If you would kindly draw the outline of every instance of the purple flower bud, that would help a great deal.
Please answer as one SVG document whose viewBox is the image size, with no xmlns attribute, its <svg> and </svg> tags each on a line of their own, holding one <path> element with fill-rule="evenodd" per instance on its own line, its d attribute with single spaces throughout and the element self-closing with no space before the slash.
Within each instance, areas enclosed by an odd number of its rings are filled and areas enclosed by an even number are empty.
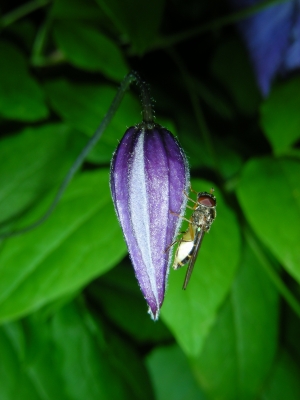
<svg viewBox="0 0 300 400">
<path fill-rule="evenodd" d="M 267 96 L 269 92 L 272 81 L 279 74 L 285 74 L 300 66 L 300 0 L 294 0 L 270 6 L 265 9 L 238 23 L 239 29 L 245 41 L 256 75 L 257 81 L 263 95 Z M 260 0 L 229 0 L 234 8 L 239 9 L 261 3 Z"/>
<path fill-rule="evenodd" d="M 172 213 L 183 214 L 186 206 L 186 197 L 184 193 L 189 184 L 189 171 L 186 158 L 177 141 L 169 131 L 156 124 L 150 124 L 144 122 L 127 130 L 114 155 L 111 165 L 110 183 L 112 195 L 117 215 L 122 228 L 138 282 L 144 296 L 149 306 L 149 312 L 152 318 L 156 320 L 164 298 L 168 274 L 172 256 L 171 251 L 166 251 L 169 245 L 173 242 L 182 220 Z"/>
</svg>

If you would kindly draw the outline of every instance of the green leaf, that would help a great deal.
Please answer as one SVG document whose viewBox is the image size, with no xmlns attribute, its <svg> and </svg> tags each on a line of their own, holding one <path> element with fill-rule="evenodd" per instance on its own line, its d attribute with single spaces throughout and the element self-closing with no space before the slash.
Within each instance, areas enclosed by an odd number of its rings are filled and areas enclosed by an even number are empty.
<svg viewBox="0 0 300 400">
<path fill-rule="evenodd" d="M 13 398 L 16 392 L 17 381 L 19 373 L 18 360 L 13 351 L 13 349 L 6 336 L 1 330 L 0 333 L 0 349 L 1 353 L 0 370 L 1 383 L 0 388 L 1 397 L 5 399 Z"/>
<path fill-rule="evenodd" d="M 100 278 L 97 282 L 93 282 L 88 288 L 89 295 L 96 301 L 98 306 L 103 312 L 107 316 L 124 332 L 132 337 L 136 341 L 142 343 L 154 343 L 163 340 L 169 340 L 173 337 L 161 320 L 157 321 L 154 325 L 147 312 L 147 306 L 145 302 L 136 280 L 131 262 L 129 260 L 126 262 L 124 261 L 118 266 Z"/>
<path fill-rule="evenodd" d="M 130 399 L 126 394 L 124 384 L 112 367 L 109 356 L 110 352 L 106 355 L 104 354 L 105 344 L 102 332 L 97 327 L 86 313 L 82 313 L 79 309 L 71 304 L 62 309 L 59 313 L 54 316 L 52 323 L 52 334 L 55 347 L 56 367 L 63 378 L 65 388 L 69 398 L 73 400 L 77 400 L 88 399 L 93 400 L 104 399 Z"/>
<path fill-rule="evenodd" d="M 126 384 L 130 388 L 131 394 L 129 398 L 130 400 L 134 399 L 153 400 L 154 396 L 150 378 L 143 359 L 140 354 L 140 350 L 133 347 L 132 342 L 116 334 L 116 331 L 109 329 L 109 323 L 103 329 L 107 346 L 109 349 L 109 360 L 114 367 L 116 373 Z"/>
<path fill-rule="evenodd" d="M 270 372 L 277 350 L 278 322 L 278 294 L 262 267 L 250 249 L 246 247 L 242 258 L 240 267 L 229 296 L 219 313 L 217 320 L 208 337 L 201 353 L 198 358 L 194 360 L 194 366 L 197 376 L 210 398 L 226 400 L 246 400 L 255 399 L 262 385 Z"/>
<path fill-rule="evenodd" d="M 216 192 L 217 202 L 217 217 L 209 233 L 205 235 L 202 246 L 197 259 L 191 280 L 186 291 L 181 290 L 186 270 L 186 266 L 177 271 L 171 271 L 165 300 L 162 310 L 162 318 L 173 333 L 178 343 L 187 355 L 195 356 L 199 354 L 211 327 L 216 317 L 217 311 L 230 289 L 238 263 L 240 254 L 240 236 L 237 222 L 233 213 L 224 202 L 217 188 Z M 192 183 L 195 190 L 209 190 L 213 185 L 207 182 L 194 180 Z"/>
<path fill-rule="evenodd" d="M 107 77 L 118 81 L 122 80 L 128 71 L 128 67 L 120 50 L 113 41 L 101 33 L 91 25 L 84 24 L 78 21 L 74 22 L 55 23 L 54 30 L 54 37 L 59 47 L 63 52 L 65 56 L 71 63 L 80 68 L 90 71 L 98 71 L 103 73 Z"/>
<path fill-rule="evenodd" d="M 270 95 L 262 104 L 260 109 L 261 119 L 261 126 L 272 147 L 275 154 L 279 155 L 287 151 L 290 146 L 294 144 L 296 140 L 300 138 L 300 116 L 299 112 L 300 106 L 299 94 L 300 88 L 300 77 L 296 77 L 274 87 Z"/>
<path fill-rule="evenodd" d="M 82 303 L 77 302 L 65 306 L 54 315 L 45 319 L 43 313 L 37 312 L 21 322 L 15 322 L 3 325 L 0 329 L 0 348 L 1 352 L 0 367 L 0 376 L 1 380 L 0 391 L 1 400 L 44 400 L 119 399 L 133 400 L 143 398 L 149 400 L 153 398 L 149 377 L 141 359 L 135 350 L 122 339 L 118 338 L 113 331 L 106 337 L 88 311 Z"/>
<path fill-rule="evenodd" d="M 0 254 L 0 320 L 5 320 L 24 315 L 54 299 L 78 289 L 95 277 L 105 272 L 114 266 L 126 254 L 126 249 L 121 230 L 118 223 L 113 206 L 108 185 L 109 172 L 105 170 L 85 173 L 77 177 L 72 183 L 52 216 L 44 223 L 36 229 L 29 232 L 25 235 L 9 239 L 3 244 Z M 35 220 L 42 214 L 49 202 L 48 198 L 40 204 L 20 222 L 24 226 Z"/>
<path fill-rule="evenodd" d="M 299 365 L 296 364 L 290 355 L 283 350 L 275 365 L 274 371 L 259 400 L 299 400 L 300 396 L 300 385 L 299 380 L 300 372 Z"/>
<path fill-rule="evenodd" d="M 24 352 L 20 361 L 22 367 L 22 377 L 29 379 L 42 400 L 47 399 L 68 400 L 70 399 L 66 392 L 64 382 L 57 365 L 57 361 L 55 357 L 55 348 L 52 342 L 51 333 L 49 327 L 49 321 L 44 320 L 39 318 L 39 314 L 33 314 L 30 318 L 22 321 L 22 324 L 18 321 L 6 325 L 10 330 L 12 325 L 19 330 L 23 340 L 26 341 L 24 348 Z"/>
<path fill-rule="evenodd" d="M 0 351 L 1 355 L 0 362 L 0 378 L 1 382 L 0 389 L 0 398 L 4 400 L 13 400 L 17 399 L 28 400 L 44 400 L 44 398 L 40 397 L 30 379 L 24 373 L 23 367 L 20 356 L 17 349 L 15 348 L 13 338 L 10 334 L 15 335 L 20 334 L 19 330 L 19 326 L 9 327 L 4 326 L 0 328 Z"/>
<path fill-rule="evenodd" d="M 45 88 L 53 108 L 64 120 L 68 125 L 81 131 L 91 137 L 106 114 L 116 93 L 117 89 L 111 86 L 105 85 L 96 85 L 78 84 L 70 83 L 64 80 L 59 80 L 46 83 Z M 115 115 L 98 143 L 91 152 L 88 157 L 89 161 L 101 163 L 108 163 L 111 159 L 119 140 L 121 139 L 127 127 L 134 125 L 140 122 L 141 117 L 140 112 L 141 108 L 137 100 L 129 93 L 127 93 Z"/>
<path fill-rule="evenodd" d="M 80 150 L 83 144 L 81 135 L 74 132 L 64 125 L 60 124 L 50 124 L 33 128 L 27 128 L 17 134 L 6 137 L 2 139 L 0 149 L 0 206 L 1 210 L 0 223 L 6 221 L 33 206 L 34 202 L 41 199 L 48 191 L 61 182 Z"/>
<path fill-rule="evenodd" d="M 156 39 L 161 22 L 164 6 L 164 0 L 153 0 L 150 2 L 142 2 L 138 0 L 97 0 L 98 3 L 113 23 L 119 30 L 121 34 L 125 34 L 132 44 L 134 51 L 140 55 L 143 54 Z"/>
<path fill-rule="evenodd" d="M 247 219 L 254 230 L 256 234 L 278 259 L 292 276 L 300 282 L 300 254 L 299 250 L 300 236 L 300 226 L 298 222 L 300 217 L 300 198 L 299 179 L 300 163 L 293 160 L 277 159 L 267 158 L 252 159 L 244 167 L 237 190 L 238 199 Z"/>
<path fill-rule="evenodd" d="M 228 179 L 240 172 L 243 163 L 242 159 L 240 155 L 233 147 L 228 144 L 229 140 L 218 140 L 214 140 L 215 144 L 215 149 L 218 160 L 220 172 L 224 178 L 224 179 Z"/>
<path fill-rule="evenodd" d="M 238 109 L 245 115 L 252 116 L 257 112 L 261 96 L 260 96 L 257 85 L 255 81 L 253 71 L 248 59 L 248 57 L 243 44 L 235 39 L 223 42 L 221 44 L 216 50 L 211 64 L 212 72 L 228 91 Z"/>
<path fill-rule="evenodd" d="M 149 354 L 146 360 L 149 371 L 152 378 L 157 400 L 163 400 L 167 399 L 178 400 L 205 400 L 206 397 L 197 384 L 194 377 L 191 372 L 190 367 L 184 355 L 178 346 L 175 345 L 167 347 L 158 347 Z"/>
<path fill-rule="evenodd" d="M 0 44 L 0 115 L 8 119 L 14 119 L 22 121 L 36 121 L 44 118 L 48 116 L 48 110 L 45 104 L 43 91 L 41 89 L 38 84 L 29 73 L 24 56 L 12 45 L 2 40 Z"/>
<path fill-rule="evenodd" d="M 75 2 L 72 0 L 55 0 L 51 9 L 51 16 L 54 18 L 77 19 L 96 20 L 102 19 L 104 15 L 95 2 L 91 0 L 76 0 Z"/>
</svg>

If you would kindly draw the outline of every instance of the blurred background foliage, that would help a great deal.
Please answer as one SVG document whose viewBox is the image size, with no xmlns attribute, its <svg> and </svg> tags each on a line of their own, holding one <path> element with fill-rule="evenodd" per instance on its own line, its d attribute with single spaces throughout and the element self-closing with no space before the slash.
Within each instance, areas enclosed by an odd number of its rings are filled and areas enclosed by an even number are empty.
<svg viewBox="0 0 300 400">
<path fill-rule="evenodd" d="M 122 79 L 133 68 L 150 84 L 155 103 L 157 122 L 171 130 L 179 139 L 189 159 L 193 189 L 207 192 L 213 185 L 218 201 L 217 218 L 203 245 L 188 290 L 181 291 L 185 270 L 171 271 L 160 320 L 154 323 L 147 314 L 146 304 L 136 282 L 110 196 L 109 185 L 109 164 L 114 150 L 127 127 L 140 123 L 141 113 L 138 91 L 132 86 L 104 134 L 72 181 L 51 217 L 39 227 L 21 235 L 0 240 L 0 400 L 166 399 L 177 400 L 300 400 L 300 290 L 300 170 L 299 165 L 300 111 L 300 77 L 297 71 L 275 80 L 268 97 L 261 95 L 246 48 L 233 22 L 242 22 L 242 15 L 224 1 L 170 0 L 35 0 L 28 2 L 14 0 L 1 2 L 0 30 L 0 234 L 22 228 L 37 220 L 48 208 L 69 168 L 106 113 Z"/>
</svg>

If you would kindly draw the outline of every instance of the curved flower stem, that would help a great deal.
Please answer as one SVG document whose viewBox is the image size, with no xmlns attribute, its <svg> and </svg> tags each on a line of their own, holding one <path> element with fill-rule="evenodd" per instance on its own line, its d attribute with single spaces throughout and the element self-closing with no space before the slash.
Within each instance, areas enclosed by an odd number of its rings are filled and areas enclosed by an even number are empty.
<svg viewBox="0 0 300 400">
<path fill-rule="evenodd" d="M 133 76 L 136 82 L 139 87 L 141 95 L 142 109 L 143 122 L 151 124 L 153 123 L 153 117 L 152 100 L 151 100 L 149 87 L 146 82 L 144 82 L 136 71 L 132 71 L 131 73 Z"/>
<path fill-rule="evenodd" d="M 199 129 L 202 134 L 206 149 L 212 160 L 216 171 L 219 171 L 219 165 L 218 161 L 211 138 L 211 136 L 204 117 L 203 112 L 201 107 L 196 93 L 194 87 L 192 80 L 184 64 L 178 55 L 173 48 L 167 50 L 167 51 L 177 66 L 179 70 L 186 85 L 190 99 L 196 118 Z"/>
<path fill-rule="evenodd" d="M 202 25 L 174 35 L 168 37 L 164 37 L 160 38 L 152 45 L 150 50 L 155 50 L 172 46 L 202 34 L 242 20 L 252 15 L 261 11 L 270 6 L 291 0 L 266 0 L 247 8 L 242 10 L 214 20 Z"/>
<path fill-rule="evenodd" d="M 8 26 L 39 8 L 43 7 L 50 3 L 51 0 L 34 0 L 32 1 L 27 3 L 17 8 L 0 18 L 0 27 L 4 28 Z"/>
<path fill-rule="evenodd" d="M 35 222 L 26 227 L 13 231 L 0 234 L 0 239 L 16 236 L 27 232 L 37 227 L 47 220 L 54 210 L 60 200 L 68 185 L 88 154 L 98 141 L 104 132 L 117 110 L 123 98 L 126 91 L 132 82 L 137 82 L 140 88 L 143 88 L 146 84 L 141 79 L 137 73 L 133 71 L 128 74 L 123 80 L 111 105 L 107 113 L 94 134 L 87 143 L 69 170 L 56 195 L 51 205 L 43 216 Z M 145 113 L 144 117 L 149 119 L 152 115 L 152 107 L 143 102 L 143 107 L 147 110 L 142 112 Z M 142 98 L 145 103 L 147 100 L 146 94 L 145 95 L 142 90 Z M 144 92 L 149 94 L 148 89 L 144 87 Z"/>
<path fill-rule="evenodd" d="M 281 279 L 277 272 L 275 270 L 271 263 L 266 256 L 260 245 L 254 235 L 247 226 L 244 230 L 245 237 L 249 245 L 256 256 L 265 270 L 271 280 L 278 291 L 294 311 L 300 318 L 300 305 L 298 301 Z"/>
</svg>

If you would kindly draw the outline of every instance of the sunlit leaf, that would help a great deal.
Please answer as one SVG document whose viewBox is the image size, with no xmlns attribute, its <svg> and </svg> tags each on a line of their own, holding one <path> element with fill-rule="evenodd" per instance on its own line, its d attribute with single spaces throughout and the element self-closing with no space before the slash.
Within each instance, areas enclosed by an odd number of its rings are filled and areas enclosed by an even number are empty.
<svg viewBox="0 0 300 400">
<path fill-rule="evenodd" d="M 230 288 L 237 267 L 240 254 L 240 236 L 237 222 L 234 214 L 224 202 L 218 190 L 215 187 L 217 200 L 217 217 L 209 233 L 205 235 L 189 285 L 184 292 L 182 288 L 186 266 L 177 271 L 171 271 L 165 301 L 162 308 L 162 318 L 173 333 L 178 343 L 187 355 L 195 356 L 199 354 L 217 314 L 217 310 L 224 300 Z M 213 185 L 207 182 L 194 180 L 191 185 L 198 191 L 209 190 Z"/>
<path fill-rule="evenodd" d="M 91 71 L 97 71 L 102 72 L 104 76 L 118 81 L 122 80 L 128 71 L 128 68 L 121 51 L 115 43 L 91 25 L 84 24 L 78 21 L 74 22 L 55 23 L 54 34 L 56 42 L 68 60 L 77 67 Z"/>
<path fill-rule="evenodd" d="M 2 40 L 0 44 L 0 115 L 5 118 L 23 121 L 35 121 L 45 118 L 48 114 L 48 110 L 45 104 L 43 92 L 38 84 L 30 74 L 27 67 L 25 58 L 19 50 L 11 44 Z"/>
<path fill-rule="evenodd" d="M 239 270 L 226 303 L 222 306 L 215 324 L 210 333 L 198 358 L 194 360 L 194 366 L 197 376 L 210 398 L 226 400 L 248 400 L 256 398 L 261 387 L 270 373 L 277 349 L 278 323 L 278 295 L 263 268 L 248 247 L 244 251 Z"/>
<path fill-rule="evenodd" d="M 300 216 L 300 196 L 299 179 L 300 163 L 294 160 L 264 158 L 260 159 L 252 159 L 245 165 L 237 190 L 238 199 L 247 219 L 257 235 L 261 240 L 279 260 L 290 274 L 300 282 L 300 254 L 299 250 L 300 236 L 300 224 L 298 223 Z"/>
<path fill-rule="evenodd" d="M 73 181 L 53 214 L 44 224 L 22 236 L 7 239 L 2 246 L 0 254 L 0 321 L 23 315 L 42 306 L 51 300 L 80 288 L 95 277 L 105 272 L 116 264 L 126 254 L 126 247 L 115 214 L 111 200 L 108 184 L 108 170 L 102 170 L 98 172 L 90 172 L 81 175 Z M 43 213 L 50 199 L 46 199 L 20 221 L 24 226 L 34 221 Z"/>
<path fill-rule="evenodd" d="M 275 154 L 280 154 L 285 152 L 296 140 L 300 138 L 300 113 L 299 115 L 300 103 L 299 95 L 300 87 L 300 77 L 296 77 L 274 87 L 270 95 L 261 106 L 261 126 L 272 146 Z"/>
</svg>

